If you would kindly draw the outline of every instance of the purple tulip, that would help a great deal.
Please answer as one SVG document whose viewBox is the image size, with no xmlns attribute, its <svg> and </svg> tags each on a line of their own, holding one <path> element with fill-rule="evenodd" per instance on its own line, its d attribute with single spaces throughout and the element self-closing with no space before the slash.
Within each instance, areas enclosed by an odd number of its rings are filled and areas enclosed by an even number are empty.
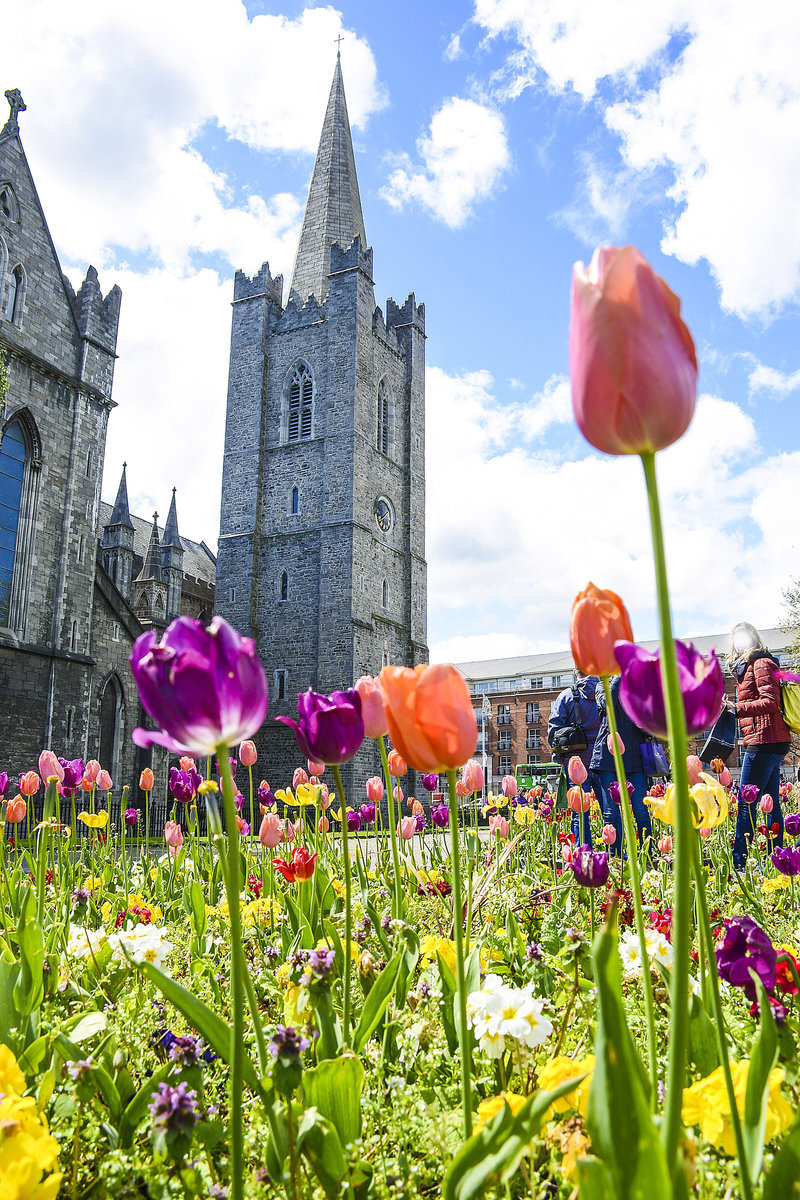
<svg viewBox="0 0 800 1200">
<path fill-rule="evenodd" d="M 740 787 L 739 798 L 741 802 L 748 804 L 753 804 L 758 800 L 759 794 L 759 788 L 755 785 L 751 784 L 747 784 Z"/>
<path fill-rule="evenodd" d="M 82 779 L 84 772 L 84 765 L 81 757 L 72 761 L 59 757 L 58 761 L 64 770 L 64 777 L 61 787 L 62 793 L 67 797 L 71 797 L 75 789 Z"/>
<path fill-rule="evenodd" d="M 800 813 L 790 813 L 785 818 L 785 832 L 790 836 L 796 838 L 800 835 Z"/>
<path fill-rule="evenodd" d="M 124 813 L 124 822 L 127 828 L 135 828 L 138 822 L 138 810 L 134 808 L 127 808 Z"/>
<path fill-rule="evenodd" d="M 376 804 L 369 802 L 362 805 L 359 810 L 362 821 L 366 824 L 370 824 L 375 821 L 376 815 Z"/>
<path fill-rule="evenodd" d="M 172 767 L 170 771 L 168 786 L 169 791 L 176 801 L 185 804 L 189 803 L 196 793 L 202 781 L 202 777 L 197 771 L 193 770 L 186 772 L 176 767 Z"/>
<path fill-rule="evenodd" d="M 309 689 L 298 697 L 299 722 L 281 715 L 275 719 L 294 729 L 298 747 L 304 757 L 328 765 L 340 764 L 353 758 L 363 742 L 364 732 L 360 695 L 353 689 L 333 692 L 329 697 Z"/>
<path fill-rule="evenodd" d="M 346 815 L 347 827 L 349 832 L 356 832 L 360 831 L 362 822 L 359 812 L 355 811 L 347 811 Z"/>
<path fill-rule="evenodd" d="M 131 655 L 131 666 L 143 707 L 161 728 L 154 732 L 141 728 L 134 730 L 133 741 L 144 749 L 155 743 L 165 746 L 174 753 L 209 756 L 221 745 L 230 746 L 251 738 L 261 726 L 266 714 L 268 697 L 266 679 L 252 639 L 242 637 L 221 617 L 215 616 L 207 628 L 199 621 L 182 615 L 170 624 L 159 643 L 153 630 L 144 633 L 135 641 Z"/>
<path fill-rule="evenodd" d="M 661 679 L 660 651 L 651 654 L 633 642 L 617 641 L 614 648 L 615 656 L 621 668 L 620 701 L 625 711 L 633 722 L 655 736 L 666 739 L 668 732 L 664 698 Z M 713 725 L 721 711 L 724 693 L 724 681 L 721 667 L 713 650 L 707 657 L 700 654 L 691 644 L 675 639 L 679 680 L 684 703 L 687 731 L 691 736 Z"/>
<path fill-rule="evenodd" d="M 588 887 L 600 887 L 605 885 L 609 876 L 609 854 L 605 852 L 595 851 L 588 845 L 582 845 L 575 849 L 570 865 L 573 871 L 577 884 Z"/>
<path fill-rule="evenodd" d="M 619 783 L 617 780 L 613 780 L 609 785 L 609 795 L 613 802 L 617 804 L 621 804 L 621 792 Z M 626 785 L 629 797 L 631 799 L 634 791 L 634 786 L 630 781 L 626 781 Z"/>
<path fill-rule="evenodd" d="M 4 798 L 9 790 L 10 782 L 8 774 L 5 771 L 0 774 L 0 799 Z"/>
<path fill-rule="evenodd" d="M 716 949 L 717 964 L 719 975 L 733 986 L 742 988 L 746 996 L 752 1001 L 756 1000 L 756 987 L 749 971 L 754 971 L 768 993 L 775 988 L 777 952 L 765 931 L 750 916 L 738 916 L 725 922 L 726 930 L 722 946 Z"/>
<path fill-rule="evenodd" d="M 238 791 L 234 798 L 235 807 L 238 813 L 242 812 L 244 801 L 243 795 Z"/>
<path fill-rule="evenodd" d="M 421 774 L 420 779 L 425 790 L 432 793 L 432 792 L 436 791 L 438 784 L 438 775 L 435 773 L 431 773 L 427 774 Z"/>
<path fill-rule="evenodd" d="M 276 798 L 273 793 L 265 783 L 262 783 L 258 789 L 258 796 L 259 804 L 264 806 L 271 807 L 276 804 Z"/>
<path fill-rule="evenodd" d="M 791 877 L 797 876 L 800 872 L 800 851 L 792 847 L 776 848 L 772 854 L 772 861 L 777 870 L 782 874 Z"/>
<path fill-rule="evenodd" d="M 420 813 L 417 813 L 415 818 L 416 822 L 416 832 L 419 833 L 423 832 L 426 827 L 426 818 L 424 812 Z"/>
<path fill-rule="evenodd" d="M 433 807 L 431 811 L 431 817 L 433 825 L 439 828 L 443 828 L 447 826 L 449 822 L 449 809 L 447 805 L 443 803 Z"/>
</svg>

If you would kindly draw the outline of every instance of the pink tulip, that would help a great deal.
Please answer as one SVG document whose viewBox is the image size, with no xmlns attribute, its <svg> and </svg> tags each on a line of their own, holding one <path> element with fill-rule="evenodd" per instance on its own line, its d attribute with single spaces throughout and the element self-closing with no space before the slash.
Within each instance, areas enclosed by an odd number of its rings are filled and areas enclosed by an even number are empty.
<svg viewBox="0 0 800 1200">
<path fill-rule="evenodd" d="M 244 740 L 239 747 L 239 760 L 243 766 L 250 767 L 254 765 L 257 761 L 257 750 L 253 740 Z"/>
<path fill-rule="evenodd" d="M 35 795 L 39 791 L 40 783 L 40 777 L 33 771 L 29 771 L 20 776 L 19 783 L 20 792 L 25 796 Z"/>
<path fill-rule="evenodd" d="M 673 835 L 664 835 L 658 839 L 657 845 L 661 854 L 668 854 L 672 853 L 673 847 Z"/>
<path fill-rule="evenodd" d="M 47 781 L 51 778 L 57 778 L 59 782 L 63 782 L 64 774 L 64 769 L 59 762 L 57 757 L 52 750 L 43 750 L 40 755 L 39 760 L 39 771 L 41 778 Z"/>
<path fill-rule="evenodd" d="M 727 767 L 723 767 L 723 769 L 719 775 L 719 782 L 725 787 L 731 787 L 733 782 L 731 774 Z"/>
<path fill-rule="evenodd" d="M 361 712 L 366 737 L 378 738 L 384 736 L 388 729 L 385 712 L 385 699 L 382 687 L 378 678 L 366 675 L 361 677 L 356 681 L 354 686 L 361 700 Z"/>
<path fill-rule="evenodd" d="M 284 841 L 291 841 L 297 839 L 302 830 L 302 818 L 300 817 L 293 823 L 288 819 L 285 820 L 285 832 Z"/>
<path fill-rule="evenodd" d="M 325 768 L 325 764 L 308 759 L 307 762 L 309 774 L 318 778 L 324 773 Z"/>
<path fill-rule="evenodd" d="M 93 759 L 86 762 L 83 776 L 84 780 L 94 784 L 97 780 L 101 769 L 100 763 L 96 760 Z"/>
<path fill-rule="evenodd" d="M 620 754 L 625 754 L 625 745 L 618 731 L 616 734 L 616 739 Z M 613 755 L 614 751 L 614 740 L 610 733 L 607 737 L 606 742 L 608 751 Z"/>
<path fill-rule="evenodd" d="M 518 785 L 514 776 L 508 775 L 504 775 L 502 782 L 502 791 L 505 797 L 509 799 L 516 797 L 518 793 Z"/>
<path fill-rule="evenodd" d="M 284 839 L 285 831 L 284 822 L 275 813 L 267 813 L 263 818 L 259 830 L 259 840 L 262 846 L 269 849 L 275 849 Z"/>
<path fill-rule="evenodd" d="M 571 782 L 576 785 L 582 784 L 588 778 L 588 772 L 586 767 L 578 755 L 574 755 L 569 759 L 567 769 L 568 775 Z"/>
<path fill-rule="evenodd" d="M 701 776 L 704 769 L 702 763 L 697 755 L 688 755 L 686 760 L 690 786 L 693 786 L 701 781 Z"/>
<path fill-rule="evenodd" d="M 327 833 L 330 828 L 330 824 L 328 818 L 324 814 L 320 816 L 318 824 L 319 831 Z"/>
<path fill-rule="evenodd" d="M 330 794 L 327 785 L 321 783 L 318 798 L 318 804 L 323 809 L 327 809 L 330 804 Z"/>
<path fill-rule="evenodd" d="M 482 791 L 484 784 L 484 774 L 482 766 L 475 759 L 470 759 L 464 766 L 462 774 L 462 778 L 469 794 Z"/>
<path fill-rule="evenodd" d="M 577 786 L 572 786 L 567 793 L 567 802 L 570 809 L 576 813 L 584 813 L 588 811 L 591 805 L 591 794 L 583 791 L 583 789 Z"/>
<path fill-rule="evenodd" d="M 489 831 L 490 837 L 495 836 L 504 839 L 508 837 L 509 831 L 509 825 L 507 819 L 501 815 L 497 814 L 489 817 Z"/>
<path fill-rule="evenodd" d="M 759 808 L 764 813 L 770 813 L 773 811 L 774 803 L 773 797 L 766 792 L 761 798 L 759 802 Z"/>
<path fill-rule="evenodd" d="M 406 817 L 402 817 L 398 823 L 397 830 L 398 835 L 404 840 L 410 840 L 416 832 L 416 819 L 411 815 Z"/>
<path fill-rule="evenodd" d="M 396 785 L 393 790 L 393 795 L 395 801 L 398 806 L 402 805 L 404 797 L 404 793 L 402 789 L 399 785 Z"/>
<path fill-rule="evenodd" d="M 461 798 L 465 798 L 471 794 L 469 789 L 463 780 L 458 780 L 456 783 L 456 794 Z"/>
<path fill-rule="evenodd" d="M 609 846 L 613 845 L 617 839 L 617 832 L 615 827 L 610 824 L 606 824 L 603 828 L 601 835 L 603 843 Z"/>
<path fill-rule="evenodd" d="M 293 781 L 292 786 L 294 790 L 301 786 L 307 785 L 309 781 L 308 773 L 302 768 L 298 766 L 293 773 Z"/>
<path fill-rule="evenodd" d="M 176 850 L 182 846 L 183 842 L 183 835 L 179 824 L 169 819 L 165 824 L 164 833 L 165 841 L 168 847 Z"/>
<path fill-rule="evenodd" d="M 196 763 L 194 759 L 188 756 L 182 756 L 179 760 L 179 764 L 182 771 L 189 773 L 188 772 L 196 770 Z"/>
<path fill-rule="evenodd" d="M 378 805 L 382 802 L 384 795 L 384 783 L 378 775 L 367 780 L 366 787 L 367 798 L 369 802 Z"/>
<path fill-rule="evenodd" d="M 96 785 L 100 790 L 108 791 L 114 786 L 110 775 L 108 771 L 102 768 L 97 775 Z"/>
<path fill-rule="evenodd" d="M 680 316 L 680 301 L 636 248 L 598 247 L 588 270 L 578 262 L 573 271 L 570 336 L 570 366 L 573 412 L 583 436 L 596 448 L 611 455 L 652 453 L 669 445 L 682 436 L 691 421 L 696 403 L 697 359 L 691 335 Z"/>
</svg>

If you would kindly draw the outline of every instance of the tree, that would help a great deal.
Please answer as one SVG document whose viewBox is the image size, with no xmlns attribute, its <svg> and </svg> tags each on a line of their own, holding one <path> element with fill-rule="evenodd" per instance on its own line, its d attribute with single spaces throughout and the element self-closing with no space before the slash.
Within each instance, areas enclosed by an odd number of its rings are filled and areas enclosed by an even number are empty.
<svg viewBox="0 0 800 1200">
<path fill-rule="evenodd" d="M 800 669 L 800 579 L 794 579 L 783 592 L 783 596 L 787 611 L 786 617 L 780 624 L 781 630 L 791 636 L 792 640 L 788 648 L 794 668 Z"/>
</svg>

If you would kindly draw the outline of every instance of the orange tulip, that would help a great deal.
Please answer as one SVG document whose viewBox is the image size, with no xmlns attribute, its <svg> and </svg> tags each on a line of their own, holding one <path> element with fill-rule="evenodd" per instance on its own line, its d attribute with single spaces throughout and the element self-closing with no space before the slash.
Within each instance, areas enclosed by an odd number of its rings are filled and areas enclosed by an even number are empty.
<svg viewBox="0 0 800 1200">
<path fill-rule="evenodd" d="M 407 764 L 400 753 L 395 748 L 388 753 L 388 764 L 390 775 L 394 778 L 402 778 L 407 772 Z"/>
<path fill-rule="evenodd" d="M 34 794 L 39 790 L 40 784 L 40 779 L 37 773 L 33 771 L 30 771 L 20 776 L 19 784 L 20 790 L 24 796 L 29 796 Z"/>
<path fill-rule="evenodd" d="M 462 766 L 474 752 L 477 744 L 477 722 L 466 681 L 454 666 L 441 664 L 432 666 L 419 665 L 416 669 L 387 666 L 381 671 L 380 680 L 385 694 L 387 723 L 391 740 L 405 759 L 414 769 L 427 773 L 440 772 Z"/>
<path fill-rule="evenodd" d="M 619 674 L 620 669 L 614 654 L 614 643 L 618 640 L 633 641 L 633 633 L 629 615 L 620 597 L 612 591 L 599 589 L 591 582 L 578 594 L 573 604 L 570 623 L 570 640 L 573 657 L 579 669 L 587 675 L 610 676 Z"/>
<path fill-rule="evenodd" d="M 141 771 L 139 783 L 140 789 L 148 792 L 154 787 L 154 775 L 152 770 L 148 766 Z"/>
<path fill-rule="evenodd" d="M 591 799 L 589 793 L 584 792 L 580 786 L 574 786 L 568 789 L 567 796 L 568 807 L 575 813 L 579 813 L 588 811 L 591 803 Z"/>
<path fill-rule="evenodd" d="M 6 808 L 6 821 L 10 824 L 17 824 L 24 820 L 27 810 L 27 805 L 25 799 L 19 794 L 12 799 L 8 801 Z"/>
</svg>

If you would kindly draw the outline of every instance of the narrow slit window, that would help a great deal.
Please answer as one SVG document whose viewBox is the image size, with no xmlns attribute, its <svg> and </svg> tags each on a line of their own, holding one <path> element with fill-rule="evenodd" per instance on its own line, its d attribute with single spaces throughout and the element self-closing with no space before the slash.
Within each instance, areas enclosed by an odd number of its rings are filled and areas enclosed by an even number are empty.
<svg viewBox="0 0 800 1200">
<path fill-rule="evenodd" d="M 291 497 L 291 511 L 292 515 L 297 515 L 299 512 L 299 490 L 296 486 L 292 488 Z"/>
<path fill-rule="evenodd" d="M 279 596 L 281 601 L 288 601 L 288 574 L 285 570 L 281 575 L 280 579 Z"/>
</svg>

